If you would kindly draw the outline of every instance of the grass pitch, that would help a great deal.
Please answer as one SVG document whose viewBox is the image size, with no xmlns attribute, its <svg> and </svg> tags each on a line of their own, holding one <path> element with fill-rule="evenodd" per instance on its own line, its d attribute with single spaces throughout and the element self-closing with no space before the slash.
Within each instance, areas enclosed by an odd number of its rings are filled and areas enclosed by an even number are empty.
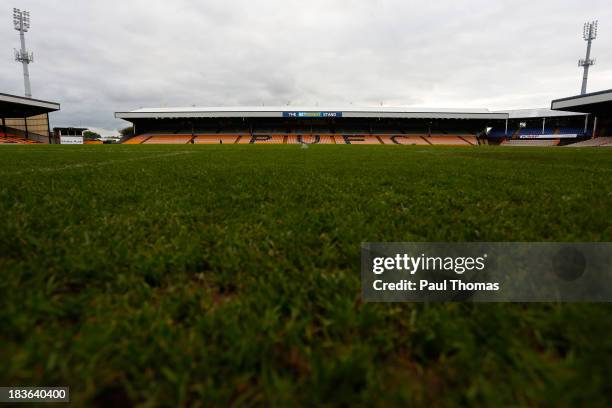
<svg viewBox="0 0 612 408">
<path fill-rule="evenodd" d="M 566 405 L 611 406 L 612 329 L 609 305 L 505 304 L 363 304 L 360 299 L 360 243 L 364 241 L 612 241 L 612 149 L 453 148 L 364 146 L 180 146 L 4 146 L 0 156 L 0 385 L 70 386 L 75 405 L 142 404 L 148 406 L 309 405 L 355 406 L 412 404 L 425 406 L 482 405 Z"/>
</svg>

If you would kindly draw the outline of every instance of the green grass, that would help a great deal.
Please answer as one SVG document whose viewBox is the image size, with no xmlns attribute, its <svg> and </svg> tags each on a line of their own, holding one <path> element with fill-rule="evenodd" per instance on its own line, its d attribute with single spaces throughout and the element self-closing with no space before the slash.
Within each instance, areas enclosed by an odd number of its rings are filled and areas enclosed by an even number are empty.
<svg viewBox="0 0 612 408">
<path fill-rule="evenodd" d="M 194 406 L 263 405 L 344 406 L 567 405 L 611 406 L 612 328 L 608 304 L 364 304 L 360 298 L 360 243 L 366 241 L 612 241 L 612 149 L 471 148 L 360 146 L 171 146 L 5 146 L 0 153 L 0 385 L 69 385 L 76 406 L 108 406 L 128 402 L 150 406 Z"/>
</svg>

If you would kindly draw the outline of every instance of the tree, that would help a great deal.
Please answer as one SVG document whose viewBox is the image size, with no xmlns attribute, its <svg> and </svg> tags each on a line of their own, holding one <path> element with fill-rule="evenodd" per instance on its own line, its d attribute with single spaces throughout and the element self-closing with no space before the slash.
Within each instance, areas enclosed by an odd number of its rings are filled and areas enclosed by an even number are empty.
<svg viewBox="0 0 612 408">
<path fill-rule="evenodd" d="M 97 133 L 92 131 L 87 130 L 83 132 L 83 135 L 84 139 L 93 140 L 99 140 L 101 137 L 101 135 Z"/>
<path fill-rule="evenodd" d="M 123 138 L 125 138 L 130 137 L 134 135 L 134 130 L 133 126 L 129 126 L 120 130 L 119 132 Z"/>
</svg>

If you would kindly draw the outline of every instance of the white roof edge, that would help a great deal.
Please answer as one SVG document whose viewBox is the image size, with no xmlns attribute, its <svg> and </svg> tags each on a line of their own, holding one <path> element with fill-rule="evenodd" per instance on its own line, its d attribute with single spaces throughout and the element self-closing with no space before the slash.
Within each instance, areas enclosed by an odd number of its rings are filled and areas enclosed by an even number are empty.
<svg viewBox="0 0 612 408">
<path fill-rule="evenodd" d="M 421 117 L 444 118 L 484 118 L 503 119 L 507 118 L 507 113 L 501 112 L 492 112 L 487 109 L 420 108 L 398 107 L 303 107 L 285 106 L 283 107 L 187 107 L 165 108 L 143 108 L 126 112 L 116 112 L 114 117 L 124 119 L 151 118 L 211 117 L 282 117 L 284 112 L 333 112 L 342 113 L 342 117 L 381 117 L 416 118 Z"/>
<path fill-rule="evenodd" d="M 524 119 L 532 118 L 553 117 L 576 116 L 585 116 L 585 113 L 553 110 L 549 108 L 528 108 L 526 109 L 516 109 L 493 111 L 496 112 L 503 112 L 508 113 L 510 119 L 519 119 L 526 118 Z"/>
<path fill-rule="evenodd" d="M 171 112 L 455 112 L 478 113 L 490 113 L 490 109 L 480 108 L 437 108 L 417 107 L 395 106 L 290 106 L 215 106 L 211 107 L 199 106 L 191 106 L 189 107 L 145 107 L 130 111 L 128 112 L 154 112 L 158 113 Z"/>
<path fill-rule="evenodd" d="M 6 102 L 38 107 L 53 110 L 60 110 L 60 104 L 58 103 L 28 98 L 14 95 L 4 94 L 0 93 L 0 102 Z"/>
<path fill-rule="evenodd" d="M 602 91 L 589 93 L 583 95 L 579 95 L 555 100 L 553 100 L 551 104 L 551 108 L 556 109 L 562 109 L 581 106 L 586 105 L 612 101 L 612 90 L 606 90 Z"/>
</svg>

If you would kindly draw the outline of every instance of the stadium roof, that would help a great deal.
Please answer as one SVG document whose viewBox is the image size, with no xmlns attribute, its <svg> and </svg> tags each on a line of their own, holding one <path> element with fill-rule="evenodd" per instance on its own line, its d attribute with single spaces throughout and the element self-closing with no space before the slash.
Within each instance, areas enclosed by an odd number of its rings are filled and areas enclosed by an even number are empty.
<svg viewBox="0 0 612 408">
<path fill-rule="evenodd" d="M 7 118 L 23 118 L 59 110 L 61 105 L 58 103 L 34 99 L 18 96 L 0 93 L 0 117 Z"/>
<path fill-rule="evenodd" d="M 535 118 L 554 117 L 577 116 L 584 116 L 586 113 L 578 112 L 569 112 L 554 110 L 546 108 L 536 108 L 532 109 L 521 109 L 501 111 L 508 113 L 510 119 L 526 119 Z"/>
<path fill-rule="evenodd" d="M 296 107 L 292 106 L 274 107 L 252 107 L 188 107 L 166 108 L 144 108 L 126 112 L 116 112 L 114 117 L 128 120 L 135 119 L 200 118 L 227 117 L 296 117 L 300 118 L 325 117 L 370 118 L 421 118 L 444 119 L 507 119 L 508 114 L 503 112 L 492 112 L 486 109 L 441 109 L 394 107 L 315 107 Z"/>
<path fill-rule="evenodd" d="M 557 110 L 567 111 L 569 110 L 574 111 L 602 115 L 600 114 L 609 115 L 612 110 L 612 88 L 611 90 L 607 90 L 569 97 L 553 100 L 551 104 L 551 108 Z"/>
</svg>

